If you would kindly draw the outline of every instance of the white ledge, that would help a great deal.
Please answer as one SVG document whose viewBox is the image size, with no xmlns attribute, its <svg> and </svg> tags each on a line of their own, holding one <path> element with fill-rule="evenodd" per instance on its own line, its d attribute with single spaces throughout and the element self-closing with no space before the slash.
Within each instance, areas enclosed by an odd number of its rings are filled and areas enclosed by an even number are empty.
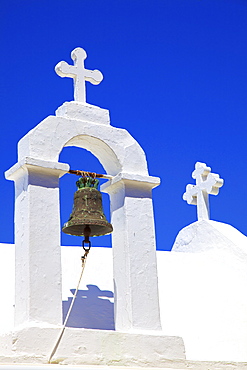
<svg viewBox="0 0 247 370">
<path fill-rule="evenodd" d="M 102 190 L 100 191 L 104 191 L 107 189 L 111 186 L 116 184 L 121 181 L 129 185 L 136 186 L 139 184 L 142 186 L 146 185 L 148 187 L 152 189 L 160 185 L 160 179 L 161 178 L 152 176 L 135 174 L 129 173 L 120 172 L 110 180 L 107 182 L 101 185 L 100 189 Z"/>
<path fill-rule="evenodd" d="M 36 170 L 40 171 L 38 172 L 43 172 L 49 170 L 50 173 L 52 171 L 57 173 L 58 177 L 62 176 L 69 171 L 70 167 L 68 164 L 64 163 L 48 161 L 37 159 L 38 158 L 25 157 L 14 165 L 8 170 L 5 173 L 5 178 L 9 180 L 15 180 L 17 172 L 21 170 L 25 170 L 25 168 Z"/>
</svg>

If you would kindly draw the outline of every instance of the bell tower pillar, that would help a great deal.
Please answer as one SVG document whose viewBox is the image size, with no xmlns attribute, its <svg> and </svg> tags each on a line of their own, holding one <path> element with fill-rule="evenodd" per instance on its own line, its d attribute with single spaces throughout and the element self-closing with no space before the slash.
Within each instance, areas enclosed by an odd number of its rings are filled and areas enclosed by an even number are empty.
<svg viewBox="0 0 247 370">
<path fill-rule="evenodd" d="M 60 225 L 59 192 L 59 178 L 69 170 L 69 165 L 60 163 L 54 163 L 26 157 L 6 172 L 6 178 L 15 182 L 15 262 L 16 266 L 15 271 L 15 287 L 16 291 L 15 298 L 15 326 L 40 322 L 58 325 L 62 324 L 61 270 Z"/>
<path fill-rule="evenodd" d="M 159 186 L 159 178 L 150 176 L 140 176 L 132 174 L 120 173 L 110 182 L 106 183 L 101 186 L 101 191 L 109 193 L 111 202 L 111 221 L 114 226 L 112 237 L 113 259 L 114 292 L 115 300 L 115 326 L 117 330 L 128 330 L 132 331 L 141 330 L 161 330 L 159 309 L 155 234 L 153 209 L 152 198 L 152 188 Z"/>
</svg>

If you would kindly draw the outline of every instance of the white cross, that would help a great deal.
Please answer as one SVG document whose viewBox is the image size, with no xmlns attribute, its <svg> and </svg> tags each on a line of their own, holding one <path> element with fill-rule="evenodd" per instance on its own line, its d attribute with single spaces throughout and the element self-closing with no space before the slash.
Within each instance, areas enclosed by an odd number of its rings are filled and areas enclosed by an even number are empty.
<svg viewBox="0 0 247 370">
<path fill-rule="evenodd" d="M 186 191 L 183 195 L 183 199 L 187 201 L 188 204 L 192 204 L 197 205 L 197 210 L 198 220 L 206 219 L 209 220 L 210 215 L 208 198 L 208 194 L 218 195 L 219 191 L 219 188 L 223 186 L 224 180 L 220 178 L 218 174 L 211 173 L 211 168 L 204 163 L 198 162 L 195 165 L 195 169 L 192 174 L 192 178 L 196 179 L 196 185 L 187 184 Z"/>
<path fill-rule="evenodd" d="M 84 60 L 86 59 L 87 55 L 84 49 L 78 47 L 71 52 L 71 57 L 74 62 L 74 65 L 70 65 L 66 62 L 62 61 L 55 66 L 55 70 L 57 74 L 61 77 L 68 77 L 73 78 L 74 82 L 74 100 L 81 102 L 86 102 L 85 80 L 97 85 L 102 81 L 103 77 L 102 73 L 98 70 L 89 70 L 84 68 Z"/>
</svg>

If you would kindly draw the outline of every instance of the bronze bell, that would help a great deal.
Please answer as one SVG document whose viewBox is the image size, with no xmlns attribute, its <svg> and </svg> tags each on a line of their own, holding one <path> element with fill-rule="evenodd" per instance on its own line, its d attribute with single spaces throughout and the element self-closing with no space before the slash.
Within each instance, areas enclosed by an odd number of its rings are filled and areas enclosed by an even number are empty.
<svg viewBox="0 0 247 370">
<path fill-rule="evenodd" d="M 97 189 L 99 181 L 97 179 L 90 177 L 81 177 L 76 183 L 78 189 L 74 195 L 74 203 L 72 212 L 68 221 L 63 225 L 62 231 L 67 234 L 78 236 L 100 236 L 108 234 L 112 232 L 113 228 L 111 224 L 107 222 L 102 206 L 102 198 L 101 194 Z"/>
</svg>

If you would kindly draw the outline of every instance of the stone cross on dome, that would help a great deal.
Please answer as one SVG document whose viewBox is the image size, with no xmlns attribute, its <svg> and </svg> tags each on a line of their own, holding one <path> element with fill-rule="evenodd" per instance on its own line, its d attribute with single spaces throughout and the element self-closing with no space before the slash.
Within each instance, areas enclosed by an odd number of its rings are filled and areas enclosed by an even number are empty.
<svg viewBox="0 0 247 370">
<path fill-rule="evenodd" d="M 211 168 L 204 163 L 198 162 L 195 165 L 195 169 L 192 174 L 192 178 L 196 179 L 196 185 L 188 184 L 186 187 L 186 191 L 183 195 L 183 199 L 187 201 L 188 204 L 192 204 L 197 205 L 197 210 L 198 220 L 209 220 L 210 216 L 208 196 L 210 194 L 217 195 L 219 192 L 219 188 L 223 186 L 224 180 L 220 178 L 218 174 L 211 173 Z"/>
<path fill-rule="evenodd" d="M 88 81 L 95 85 L 99 84 L 102 81 L 103 77 L 102 73 L 98 70 L 91 70 L 85 69 L 84 65 L 84 61 L 87 57 L 86 51 L 82 48 L 78 47 L 71 52 L 71 57 L 74 62 L 74 65 L 70 65 L 66 62 L 62 61 L 55 66 L 55 70 L 57 74 L 61 77 L 68 77 L 73 78 L 74 82 L 74 100 L 80 102 L 85 103 L 86 101 L 85 81 Z"/>
</svg>

